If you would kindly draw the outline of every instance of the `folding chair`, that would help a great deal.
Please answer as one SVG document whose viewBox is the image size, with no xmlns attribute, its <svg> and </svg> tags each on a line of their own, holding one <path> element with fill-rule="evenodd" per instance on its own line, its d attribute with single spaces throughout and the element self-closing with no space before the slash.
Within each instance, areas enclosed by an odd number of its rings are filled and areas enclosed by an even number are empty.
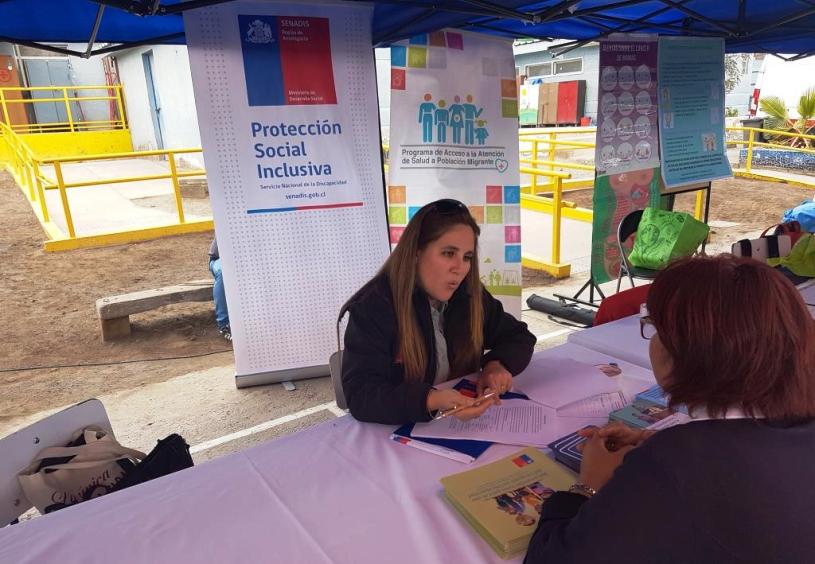
<svg viewBox="0 0 815 564">
<path fill-rule="evenodd" d="M 18 517 L 34 506 L 25 496 L 18 482 L 17 474 L 29 465 L 34 458 L 42 449 L 52 446 L 64 446 L 70 442 L 73 434 L 78 430 L 93 425 L 97 426 L 113 435 L 111 424 L 102 402 L 97 399 L 89 399 L 38 421 L 0 440 L 0 527 L 15 522 Z"/>
<path fill-rule="evenodd" d="M 619 293 L 623 276 L 627 276 L 630 282 L 632 288 L 635 287 L 634 278 L 641 279 L 653 280 L 660 271 L 636 267 L 630 264 L 624 244 L 626 240 L 637 232 L 639 224 L 643 214 L 643 210 L 635 210 L 625 216 L 618 226 L 617 239 L 621 260 L 616 291 Z"/>
<path fill-rule="evenodd" d="M 344 410 L 348 409 L 347 403 L 345 399 L 341 376 L 342 368 L 342 347 L 340 329 L 342 320 L 349 309 L 350 304 L 350 300 L 341 307 L 338 317 L 336 329 L 337 333 L 337 351 L 330 355 L 329 362 L 330 375 L 335 394 L 335 400 L 338 407 Z"/>
</svg>

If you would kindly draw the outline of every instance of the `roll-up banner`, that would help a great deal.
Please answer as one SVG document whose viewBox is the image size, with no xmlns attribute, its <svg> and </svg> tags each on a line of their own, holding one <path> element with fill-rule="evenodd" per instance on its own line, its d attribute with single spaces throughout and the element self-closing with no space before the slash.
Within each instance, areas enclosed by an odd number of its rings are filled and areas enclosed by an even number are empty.
<svg viewBox="0 0 815 564">
<path fill-rule="evenodd" d="M 389 252 L 383 185 L 374 60 L 371 44 L 371 5 L 237 1 L 183 13 L 209 188 L 223 270 L 235 355 L 237 387 L 327 374 L 328 356 L 336 349 L 335 322 L 341 304 L 378 270 Z"/>
<path fill-rule="evenodd" d="M 391 134 L 389 160 L 388 205 L 391 244 L 397 244 L 407 222 L 422 205 L 439 198 L 455 198 L 466 204 L 481 228 L 479 246 L 481 279 L 486 288 L 503 303 L 505 309 L 520 318 L 521 274 L 521 242 L 518 143 L 518 94 L 511 41 L 457 30 L 442 30 L 414 37 L 391 47 Z"/>
</svg>

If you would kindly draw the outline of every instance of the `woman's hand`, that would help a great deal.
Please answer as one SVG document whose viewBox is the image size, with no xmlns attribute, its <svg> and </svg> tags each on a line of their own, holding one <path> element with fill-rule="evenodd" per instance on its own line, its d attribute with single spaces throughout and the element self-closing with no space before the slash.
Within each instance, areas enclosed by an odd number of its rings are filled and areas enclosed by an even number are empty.
<svg viewBox="0 0 815 564">
<path fill-rule="evenodd" d="M 595 433 L 605 440 L 606 446 L 610 451 L 615 451 L 621 447 L 630 446 L 636 447 L 656 432 L 652 430 L 638 429 L 634 429 L 629 426 L 617 421 L 608 424 L 600 428 L 594 427 L 578 431 L 579 436 L 586 438 L 592 437 Z"/>
<path fill-rule="evenodd" d="M 432 413 L 439 410 L 444 411 L 457 407 L 461 408 L 470 407 L 475 404 L 475 400 L 465 396 L 453 389 L 445 389 L 439 390 L 433 389 L 428 394 L 426 403 L 428 412 Z"/>
<path fill-rule="evenodd" d="M 499 395 L 511 390 L 513 382 L 511 373 L 497 360 L 492 360 L 484 366 L 477 380 L 477 394 L 480 398 L 487 391 L 491 391 L 495 392 Z M 496 397 L 496 404 L 500 404 L 500 399 Z"/>
<path fill-rule="evenodd" d="M 602 436 L 596 428 L 583 444 L 583 457 L 580 469 L 580 482 L 598 491 L 610 480 L 615 470 L 622 464 L 624 456 L 633 449 L 633 445 L 620 446 L 615 450 L 610 450 L 606 444 L 607 438 Z"/>
<path fill-rule="evenodd" d="M 499 402 L 498 397 L 493 397 L 485 400 L 481 400 L 471 407 L 465 408 L 456 411 L 451 415 L 462 421 L 468 421 L 480 417 L 490 406 Z"/>
</svg>

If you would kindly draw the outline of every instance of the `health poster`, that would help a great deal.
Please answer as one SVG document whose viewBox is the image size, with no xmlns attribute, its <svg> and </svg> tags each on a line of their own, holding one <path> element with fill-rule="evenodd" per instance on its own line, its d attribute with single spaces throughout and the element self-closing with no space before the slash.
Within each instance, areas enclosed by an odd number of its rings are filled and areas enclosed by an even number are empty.
<svg viewBox="0 0 815 564">
<path fill-rule="evenodd" d="M 668 189 L 694 182 L 705 181 L 733 176 L 726 152 L 724 123 L 725 107 L 724 70 L 724 40 L 719 38 L 661 37 L 659 41 L 658 65 L 660 106 L 659 125 L 663 180 Z"/>
<path fill-rule="evenodd" d="M 657 37 L 652 35 L 632 34 L 615 34 L 600 42 L 600 91 L 595 162 L 598 175 L 617 174 L 635 170 L 649 169 L 659 166 L 659 157 L 657 115 Z"/>
</svg>

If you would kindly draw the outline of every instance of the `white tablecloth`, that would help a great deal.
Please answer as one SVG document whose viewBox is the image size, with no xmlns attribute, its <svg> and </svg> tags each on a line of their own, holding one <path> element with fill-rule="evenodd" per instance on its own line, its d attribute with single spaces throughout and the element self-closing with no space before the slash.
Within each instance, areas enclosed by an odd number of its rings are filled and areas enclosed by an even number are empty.
<svg viewBox="0 0 815 564">
<path fill-rule="evenodd" d="M 610 355 L 644 368 L 651 369 L 651 364 L 648 352 L 649 345 L 647 340 L 643 339 L 640 332 L 639 316 L 635 315 L 587 329 L 571 333 L 567 338 L 567 342 L 572 343 Z"/>
<path fill-rule="evenodd" d="M 610 355 L 650 370 L 651 364 L 648 351 L 649 347 L 648 341 L 640 336 L 639 315 L 634 315 L 595 327 L 571 333 L 567 338 L 567 342 Z M 811 315 L 815 318 L 815 279 L 798 286 L 805 302 L 812 305 L 808 306 Z"/>
<path fill-rule="evenodd" d="M 80 564 L 121 562 L 226 563 L 238 562 L 325 563 L 503 562 L 443 498 L 439 478 L 509 455 L 521 447 L 494 445 L 471 466 L 399 444 L 388 438 L 394 426 L 366 424 L 345 416 L 257 447 L 208 462 L 191 469 L 17 525 L 0 529 L 0 562 Z M 591 363 L 615 361 L 607 355 L 568 344 L 535 355 L 551 357 L 564 356 Z M 625 377 L 640 378 L 639 388 L 647 388 L 651 373 L 619 361 Z M 585 419 L 561 418 L 564 435 L 585 425 Z"/>
</svg>

